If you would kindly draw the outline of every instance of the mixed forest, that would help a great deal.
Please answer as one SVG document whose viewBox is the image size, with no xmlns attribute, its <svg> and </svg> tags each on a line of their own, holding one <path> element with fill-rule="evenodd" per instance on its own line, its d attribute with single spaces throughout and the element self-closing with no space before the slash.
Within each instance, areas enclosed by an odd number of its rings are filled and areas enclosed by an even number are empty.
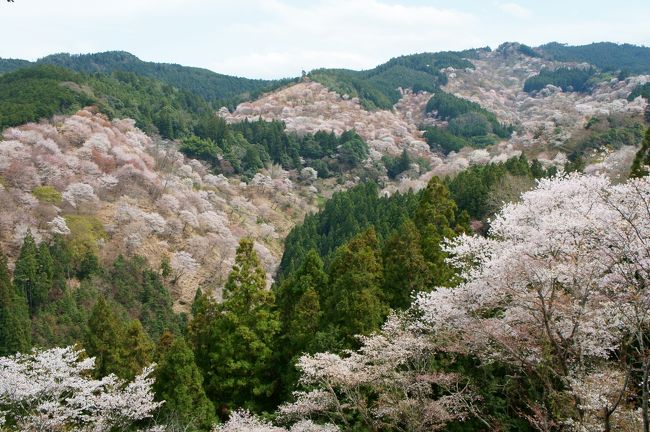
<svg viewBox="0 0 650 432">
<path fill-rule="evenodd" d="M 0 60 L 0 129 L 71 113 L 91 104 L 107 125 L 114 118 L 132 118 L 140 129 L 207 167 L 211 179 L 235 179 L 247 188 L 269 166 L 298 173 L 302 180 L 344 183 L 346 176 L 358 176 L 356 184 L 338 190 L 288 232 L 277 271 L 268 276 L 253 238 L 242 235 L 219 297 L 209 284 L 200 288 L 185 310 L 174 307 L 172 296 L 182 275 L 179 269 L 199 266 L 184 254 L 153 263 L 126 248 L 107 261 L 99 251 L 110 235 L 99 219 L 84 210 L 100 200 L 88 184 L 77 182 L 62 193 L 59 184 L 33 183 L 27 195 L 44 212 L 72 203 L 70 212 L 53 219 L 53 236 L 42 238 L 34 226 L 21 236 L 15 260 L 0 249 L 0 430 L 337 432 L 342 431 L 650 431 L 650 131 L 641 118 L 595 115 L 567 145 L 572 153 L 564 164 L 554 167 L 524 155 L 471 165 L 451 176 L 430 176 L 423 188 L 385 194 L 384 185 L 423 164 L 407 151 L 377 159 L 386 175 L 370 175 L 369 144 L 356 130 L 294 133 L 282 121 L 257 119 L 233 123 L 213 114 L 221 103 L 234 103 L 288 83 L 232 78 L 199 69 L 143 62 L 126 52 L 76 56 L 56 54 L 35 63 Z M 421 130 L 430 150 L 444 157 L 469 146 L 480 150 L 509 138 L 517 128 L 480 104 L 443 91 L 448 69 L 473 69 L 472 60 L 490 48 L 399 57 L 368 71 L 314 70 L 307 77 L 373 110 L 390 108 L 402 97 L 397 88 L 433 93 L 423 109 L 439 122 Z M 533 93 L 553 84 L 568 92 L 588 92 L 596 74 L 647 71 L 648 64 L 632 59 L 642 47 L 604 45 L 577 47 L 550 44 L 535 48 L 519 46 L 525 55 L 592 63 L 597 69 L 559 68 L 526 79 L 523 90 Z M 634 146 L 641 142 L 629 172 L 620 181 L 586 173 L 583 156 L 588 150 Z M 195 216 L 176 201 L 169 212 L 186 213 L 177 227 L 179 237 L 208 215 L 223 223 L 211 209 Z M 124 156 L 126 177 L 140 193 L 147 169 L 132 155 Z M 0 164 L 0 192 L 13 187 L 24 174 L 18 166 Z M 133 214 L 153 226 L 167 224 L 157 212 Z M 647 84 L 638 86 L 629 97 L 648 97 Z M 98 167 L 103 156 L 99 150 L 88 152 Z M 207 196 L 213 191 L 191 182 L 190 186 Z M 19 148 L 22 142 L 6 138 L 3 145 Z M 55 158 L 37 160 L 43 172 Z M 73 144 L 52 138 L 50 148 Z M 58 126 L 40 125 L 55 137 Z M 145 191 L 163 201 L 161 190 Z M 125 126 L 124 136 L 136 136 Z"/>
</svg>

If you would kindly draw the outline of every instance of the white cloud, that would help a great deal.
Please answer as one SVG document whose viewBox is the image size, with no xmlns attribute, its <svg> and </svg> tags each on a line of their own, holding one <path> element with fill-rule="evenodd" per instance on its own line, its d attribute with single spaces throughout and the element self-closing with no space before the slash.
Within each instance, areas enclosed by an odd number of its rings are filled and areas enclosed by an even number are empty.
<svg viewBox="0 0 650 432">
<path fill-rule="evenodd" d="M 126 49 L 144 60 L 170 62 L 209 68 L 217 72 L 256 78 L 273 78 L 299 75 L 302 69 L 308 70 L 319 67 L 371 68 L 393 57 L 418 52 L 464 49 L 489 45 L 494 48 L 504 41 L 517 41 L 532 45 L 553 41 L 576 43 L 609 40 L 649 45 L 650 41 L 644 19 L 650 12 L 648 1 L 636 0 L 593 9 L 589 0 L 547 0 L 542 7 L 530 0 L 453 1 L 449 0 L 257 0 L 114 0 L 108 2 L 91 2 L 87 0 L 23 0 L 10 3 L 0 0 L 0 57 L 35 59 L 56 52 L 79 53 Z M 563 14 L 554 13 L 561 7 L 565 9 Z"/>
<path fill-rule="evenodd" d="M 511 3 L 503 3 L 499 5 L 499 9 L 504 12 L 514 17 L 522 19 L 530 18 L 532 16 L 532 12 L 528 9 L 516 3 L 509 2 Z"/>
<path fill-rule="evenodd" d="M 267 76 L 272 64 L 276 76 L 297 76 L 303 68 L 308 70 L 318 67 L 370 68 L 395 56 L 415 52 L 465 48 L 478 40 L 468 29 L 475 28 L 478 20 L 475 16 L 457 10 L 425 6 L 389 4 L 376 0 L 332 0 L 303 4 L 295 6 L 276 0 L 258 1 L 258 9 L 266 19 L 249 24 L 231 23 L 226 32 L 233 35 L 249 49 L 221 55 L 211 63 L 220 71 L 227 73 L 239 72 L 251 76 Z"/>
</svg>

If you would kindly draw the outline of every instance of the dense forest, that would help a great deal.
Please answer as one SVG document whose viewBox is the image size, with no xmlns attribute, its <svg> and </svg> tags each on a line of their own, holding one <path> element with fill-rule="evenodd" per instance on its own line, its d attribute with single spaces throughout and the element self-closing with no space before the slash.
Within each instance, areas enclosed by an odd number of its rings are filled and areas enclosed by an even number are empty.
<svg viewBox="0 0 650 432">
<path fill-rule="evenodd" d="M 52 65 L 66 68 L 78 72 L 91 75 L 96 74 L 111 75 L 117 72 L 127 72 L 158 80 L 163 83 L 202 98 L 216 110 L 223 105 L 233 105 L 242 100 L 254 97 L 260 94 L 291 82 L 293 80 L 258 80 L 229 76 L 215 73 L 210 70 L 173 64 L 146 62 L 127 52 L 119 51 L 109 51 L 100 53 L 73 55 L 66 53 L 55 54 L 44 57 L 32 63 L 22 60 L 0 59 L 0 73 L 13 71 L 33 64 Z"/>
<path fill-rule="evenodd" d="M 538 50 L 553 60 L 565 62 L 584 62 L 595 66 L 602 70 L 611 72 L 623 70 L 631 74 L 645 74 L 650 73 L 650 48 L 631 44 L 619 44 L 608 42 L 601 42 L 578 46 L 572 46 L 555 42 L 539 46 Z"/>
<path fill-rule="evenodd" d="M 351 97 L 358 97 L 362 105 L 368 109 L 390 109 L 400 98 L 399 88 L 433 92 L 440 86 L 446 84 L 447 76 L 439 70 L 449 67 L 461 69 L 468 68 L 473 68 L 473 64 L 465 58 L 474 58 L 479 50 L 469 50 L 461 52 L 424 53 L 394 58 L 383 64 L 373 69 L 362 71 L 357 71 L 338 69 L 318 69 L 311 72 L 308 76 L 312 79 L 341 94 Z"/>
<path fill-rule="evenodd" d="M 128 117 L 136 120 L 137 126 L 148 133 L 159 132 L 164 138 L 176 138 L 191 133 L 196 117 L 213 112 L 210 106 L 201 98 L 167 85 L 159 81 L 127 72 L 117 72 L 111 75 L 96 74 L 92 75 L 76 73 L 64 68 L 46 65 L 39 65 L 18 70 L 0 76 L 0 92 L 3 102 L 0 108 L 0 128 L 36 121 L 57 114 L 69 114 L 85 106 L 95 104 L 103 112 L 111 117 Z"/>
<path fill-rule="evenodd" d="M 587 69 L 562 67 L 551 71 L 544 69 L 538 74 L 527 79 L 524 84 L 524 91 L 530 93 L 541 90 L 549 84 L 560 88 L 564 91 L 573 92 L 587 92 L 590 88 L 591 79 L 595 73 L 594 68 Z"/>
<path fill-rule="evenodd" d="M 448 121 L 448 126 L 444 128 L 437 126 L 425 128 L 424 136 L 432 150 L 447 154 L 453 151 L 457 151 L 466 146 L 482 148 L 493 144 L 500 138 L 508 138 L 514 129 L 512 125 L 506 125 L 499 122 L 495 114 L 485 109 L 476 103 L 442 91 L 437 91 L 428 101 L 426 107 L 426 113 L 435 113 L 436 117 Z"/>
</svg>

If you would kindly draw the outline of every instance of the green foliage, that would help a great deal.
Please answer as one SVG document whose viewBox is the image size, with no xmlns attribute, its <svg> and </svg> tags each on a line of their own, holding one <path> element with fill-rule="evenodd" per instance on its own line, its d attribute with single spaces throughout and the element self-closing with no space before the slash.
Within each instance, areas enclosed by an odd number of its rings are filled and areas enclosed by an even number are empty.
<svg viewBox="0 0 650 432">
<path fill-rule="evenodd" d="M 486 136 L 492 132 L 492 128 L 490 123 L 483 113 L 473 112 L 468 112 L 452 119 L 449 123 L 449 131 L 454 135 L 468 138 L 478 136 Z"/>
<path fill-rule="evenodd" d="M 22 295 L 26 299 L 29 309 L 30 316 L 33 316 L 42 303 L 47 296 L 47 287 L 44 280 L 49 275 L 40 273 L 39 250 L 30 231 L 28 231 L 24 238 L 20 253 L 15 265 L 14 274 L 14 284 L 16 288 Z M 42 261 L 46 261 L 45 257 Z"/>
<path fill-rule="evenodd" d="M 204 373 L 206 393 L 220 410 L 244 407 L 255 410 L 261 410 L 270 407 L 271 399 L 276 389 L 277 379 L 273 371 L 274 343 L 276 335 L 280 329 L 280 324 L 277 314 L 274 310 L 274 294 L 267 290 L 265 273 L 253 248 L 253 240 L 243 239 L 238 247 L 234 265 L 224 289 L 224 298 L 222 303 L 218 304 L 204 296 L 197 298 L 198 304 L 194 306 L 196 313 L 190 324 L 190 333 L 198 365 Z"/>
<path fill-rule="evenodd" d="M 465 134 L 463 136 L 485 135 L 490 132 L 495 133 L 498 137 L 507 138 L 512 132 L 512 127 L 503 125 L 498 120 L 495 114 L 487 110 L 476 103 L 466 99 L 458 97 L 452 94 L 441 91 L 437 91 L 427 102 L 426 109 L 426 113 L 436 111 L 438 117 L 450 121 L 469 113 L 480 114 L 489 122 L 492 127 L 492 131 L 485 131 L 485 133 Z"/>
<path fill-rule="evenodd" d="M 402 194 L 398 193 L 389 198 L 380 196 L 376 183 L 369 182 L 357 186 L 347 191 L 335 193 L 319 213 L 306 216 L 303 224 L 293 228 L 285 240 L 285 251 L 278 272 L 278 278 L 281 280 L 294 270 L 300 267 L 308 251 L 314 249 L 322 258 L 327 265 L 330 261 L 332 253 L 340 246 L 369 227 L 374 226 L 378 238 L 385 238 L 396 228 L 400 225 L 405 218 L 413 215 L 417 204 L 417 197 L 414 193 Z"/>
<path fill-rule="evenodd" d="M 204 139 L 197 136 L 190 136 L 182 140 L 179 150 L 189 157 L 204 160 L 214 164 L 217 163 L 217 156 L 221 153 L 220 150 L 212 139 Z"/>
<path fill-rule="evenodd" d="M 117 315 L 112 307 L 110 307 L 104 297 L 100 297 L 93 308 L 88 321 L 88 333 L 84 342 L 84 347 L 89 356 L 95 357 L 95 372 L 97 376 L 101 377 L 111 373 L 122 376 L 122 367 L 123 361 L 121 357 L 122 352 L 123 328 Z"/>
<path fill-rule="evenodd" d="M 396 309 L 405 309 L 410 306 L 412 299 L 412 293 L 430 290 L 429 284 L 433 279 L 430 268 L 422 252 L 422 239 L 413 220 L 406 220 L 401 227 L 392 234 L 385 242 L 382 253 L 383 265 L 383 291 L 391 308 Z"/>
<path fill-rule="evenodd" d="M 159 81 L 132 73 L 118 72 L 112 75 L 95 74 L 91 75 L 76 73 L 69 70 L 49 65 L 37 65 L 0 76 L 0 98 L 4 101 L 0 108 L 0 129 L 6 127 L 50 117 L 55 114 L 69 114 L 87 105 L 97 105 L 100 110 L 111 117 L 128 117 L 136 120 L 136 125 L 149 133 L 157 131 L 164 137 L 175 138 L 189 134 L 194 126 L 194 118 L 212 111 L 209 104 L 199 97 L 187 92 L 181 91 Z"/>
<path fill-rule="evenodd" d="M 228 124 L 221 118 L 214 116 L 207 116 L 200 119 L 195 129 L 196 136 L 191 136 L 183 139 L 180 150 L 188 156 L 204 160 L 210 163 L 216 170 L 225 174 L 238 173 L 250 178 L 260 169 L 272 163 L 278 164 L 287 169 L 302 169 L 304 160 L 304 166 L 313 166 L 322 178 L 330 176 L 330 170 L 339 170 L 344 167 L 352 169 L 368 156 L 368 146 L 355 131 L 346 131 L 337 138 L 335 134 L 322 131 L 300 137 L 293 133 L 287 133 L 284 122 L 259 120 Z"/>
<path fill-rule="evenodd" d="M 124 308 L 130 317 L 138 319 L 144 327 L 153 340 L 158 340 L 165 330 L 178 334 L 181 328 L 179 318 L 173 311 L 171 297 L 159 274 L 155 271 L 149 268 L 144 258 L 136 256 L 128 259 L 120 255 L 107 270 L 102 278 L 102 284 L 103 292 Z"/>
<path fill-rule="evenodd" d="M 619 44 L 608 42 L 595 43 L 579 46 L 572 46 L 553 42 L 538 47 L 546 56 L 556 61 L 569 62 L 586 62 L 606 71 L 628 70 L 631 74 L 641 74 L 650 73 L 650 48 L 628 44 Z"/>
<path fill-rule="evenodd" d="M 645 176 L 649 174 L 650 160 L 650 129 L 647 129 L 641 147 L 638 151 L 636 155 L 631 168 L 630 177 L 637 178 Z"/>
<path fill-rule="evenodd" d="M 546 69 L 542 69 L 539 74 L 533 76 L 527 79 L 524 84 L 524 91 L 530 93 L 540 90 L 550 84 L 559 87 L 564 91 L 586 92 L 590 90 L 590 79 L 594 76 L 595 72 L 594 68 L 587 69 L 562 67 L 551 71 Z"/>
<path fill-rule="evenodd" d="M 69 82 L 78 82 L 80 78 L 77 74 L 67 70 L 50 66 L 41 66 L 32 68 L 22 69 L 0 76 L 0 117 L 0 129 L 46 118 L 59 113 L 69 113 L 93 103 L 94 99 L 82 92 L 73 91 L 69 86 L 62 84 Z"/>
<path fill-rule="evenodd" d="M 52 186 L 48 185 L 34 187 L 32 191 L 32 195 L 42 202 L 56 205 L 62 203 L 62 197 L 61 193 Z"/>
<path fill-rule="evenodd" d="M 69 247 L 73 261 L 79 263 L 88 252 L 97 256 L 98 250 L 98 241 L 107 237 L 107 234 L 100 220 L 93 216 L 87 215 L 66 215 L 64 217 L 67 225 L 71 232 L 69 239 Z"/>
<path fill-rule="evenodd" d="M 95 373 L 100 377 L 113 373 L 124 379 L 131 380 L 153 361 L 154 346 L 141 324 L 138 320 L 124 321 L 122 317 L 118 315 L 118 308 L 110 303 L 101 295 L 93 308 L 88 319 L 88 330 L 83 345 L 88 355 L 96 358 L 96 364 Z"/>
<path fill-rule="evenodd" d="M 428 282 L 429 286 L 453 286 L 456 281 L 454 270 L 444 262 L 448 256 L 442 249 L 443 239 L 452 239 L 456 234 L 469 231 L 467 214 L 459 212 L 456 203 L 451 197 L 447 187 L 438 177 L 432 177 L 427 186 L 422 192 L 417 210 L 413 219 L 421 238 L 420 242 L 422 254 L 429 267 L 431 278 Z"/>
<path fill-rule="evenodd" d="M 381 289 L 383 269 L 379 244 L 374 228 L 370 228 L 336 250 L 329 271 L 329 285 L 323 296 L 324 310 L 324 317 L 328 325 L 336 327 L 339 338 L 346 346 L 352 346 L 356 344 L 356 335 L 362 334 L 367 335 L 379 328 L 388 312 L 388 307 Z"/>
<path fill-rule="evenodd" d="M 364 71 L 356 71 L 341 69 L 318 69 L 311 72 L 309 77 L 341 95 L 348 95 L 352 97 L 358 97 L 362 105 L 367 109 L 390 109 L 400 98 L 399 88 L 433 92 L 441 85 L 446 84 L 446 75 L 439 70 L 448 67 L 461 68 L 473 68 L 473 64 L 464 57 L 474 57 L 475 51 L 471 50 L 466 52 L 452 52 L 426 53 L 397 57 L 373 69 Z"/>
<path fill-rule="evenodd" d="M 642 96 L 644 98 L 648 101 L 650 100 L 650 83 L 640 84 L 635 87 L 630 94 L 627 99 L 628 101 L 632 101 L 638 97 L 638 96 Z"/>
<path fill-rule="evenodd" d="M 72 55 L 65 53 L 51 55 L 38 60 L 38 64 L 51 64 L 70 69 L 87 74 L 99 74 L 130 73 L 155 79 L 201 98 L 211 103 L 215 108 L 219 108 L 224 101 L 229 101 L 233 103 L 292 82 L 288 79 L 280 80 L 258 80 L 229 76 L 216 73 L 206 69 L 164 63 L 146 62 L 127 52 L 119 51 L 109 51 L 100 53 L 76 55 Z"/>
<path fill-rule="evenodd" d="M 435 112 L 438 117 L 449 121 L 449 128 L 432 127 L 426 128 L 424 136 L 432 150 L 442 151 L 446 155 L 453 151 L 456 152 L 465 146 L 478 147 L 485 147 L 496 142 L 495 135 L 502 138 L 508 138 L 513 130 L 512 126 L 504 125 L 499 122 L 495 114 L 485 109 L 473 102 L 439 90 L 428 100 L 426 108 L 427 112 Z"/>
<path fill-rule="evenodd" d="M 31 347 L 31 325 L 27 303 L 24 296 L 12 284 L 7 265 L 7 261 L 4 254 L 0 249 L 0 356 L 4 356 L 13 354 L 17 352 L 27 352 Z"/>
<path fill-rule="evenodd" d="M 355 132 L 346 132 L 341 136 L 340 140 L 342 143 L 339 148 L 340 153 L 339 156 L 344 163 L 352 167 L 359 165 L 368 155 L 368 146 Z M 344 135 L 348 133 L 350 135 Z"/>
<path fill-rule="evenodd" d="M 463 147 L 471 145 L 470 141 L 455 135 L 440 127 L 429 127 L 425 129 L 424 136 L 431 149 L 434 151 L 440 151 L 446 155 L 453 151 L 454 152 L 460 151 Z"/>
<path fill-rule="evenodd" d="M 8 72 L 12 72 L 18 69 L 26 67 L 30 65 L 29 61 L 18 59 L 0 59 L 0 74 L 6 73 Z"/>
<path fill-rule="evenodd" d="M 536 159 L 530 164 L 524 155 L 510 159 L 503 163 L 480 165 L 475 165 L 466 170 L 459 173 L 453 178 L 445 181 L 449 189 L 451 196 L 461 210 L 466 211 L 472 218 L 481 220 L 486 218 L 493 209 L 490 205 L 490 192 L 506 174 L 529 178 L 540 178 L 551 174 L 543 169 Z"/>
<path fill-rule="evenodd" d="M 382 160 L 387 170 L 388 175 L 391 179 L 395 179 L 398 175 L 408 170 L 413 162 L 408 152 L 404 149 L 401 155 L 397 158 L 392 157 L 387 155 L 382 157 Z"/>
<path fill-rule="evenodd" d="M 591 151 L 604 149 L 615 150 L 619 149 L 624 146 L 636 146 L 640 145 L 643 138 L 645 127 L 642 120 L 636 116 L 614 115 L 604 116 L 596 116 L 589 119 L 584 129 L 573 134 L 570 140 L 564 144 L 573 160 L 578 156 L 582 157 Z"/>
<path fill-rule="evenodd" d="M 213 404 L 209 401 L 203 388 L 203 377 L 195 362 L 194 354 L 182 337 L 175 337 L 170 333 L 165 333 L 162 338 L 157 351 L 157 366 L 155 372 L 155 382 L 153 387 L 157 400 L 164 401 L 159 413 L 165 424 L 182 428 L 187 431 L 209 430 L 215 421 L 215 412 Z"/>
</svg>

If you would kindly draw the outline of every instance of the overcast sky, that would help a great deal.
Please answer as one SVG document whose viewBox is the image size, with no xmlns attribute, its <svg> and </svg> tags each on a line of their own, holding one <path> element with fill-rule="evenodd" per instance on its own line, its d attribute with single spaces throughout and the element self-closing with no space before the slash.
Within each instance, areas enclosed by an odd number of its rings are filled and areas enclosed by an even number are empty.
<svg viewBox="0 0 650 432">
<path fill-rule="evenodd" d="M 0 57 L 32 59 L 59 52 L 84 53 L 117 50 L 129 51 L 144 60 L 204 67 L 220 73 L 257 78 L 274 78 L 300 75 L 301 71 L 321 67 L 370 68 L 395 56 L 426 51 L 456 50 L 489 45 L 494 48 L 504 41 L 517 41 L 534 46 L 551 41 L 581 44 L 597 41 L 611 41 L 650 45 L 650 1 L 542 0 L 495 1 L 491 0 L 314 0 L 238 0 L 232 1 L 210 0 L 16 0 L 12 3 L 0 0 Z"/>
</svg>

